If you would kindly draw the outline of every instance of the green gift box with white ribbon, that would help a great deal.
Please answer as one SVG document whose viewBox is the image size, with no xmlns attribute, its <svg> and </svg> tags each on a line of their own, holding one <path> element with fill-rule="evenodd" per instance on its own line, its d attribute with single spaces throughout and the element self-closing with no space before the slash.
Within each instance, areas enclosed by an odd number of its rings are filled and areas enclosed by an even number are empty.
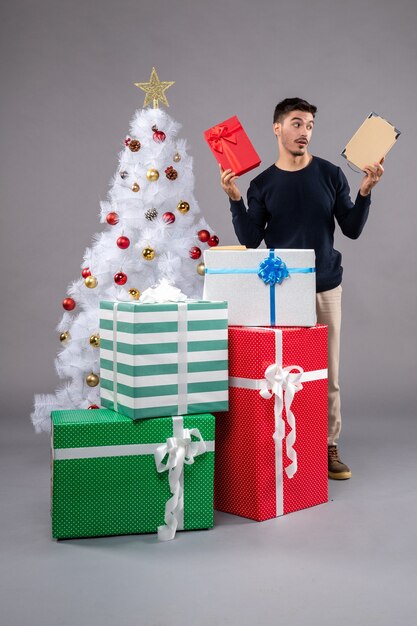
<svg viewBox="0 0 417 626">
<path fill-rule="evenodd" d="M 213 526 L 213 493 L 215 420 L 213 415 L 178 416 L 134 421 L 109 409 L 52 411 L 52 486 L 51 493 L 52 535 L 56 538 L 88 537 L 156 532 L 161 540 L 173 539 L 176 531 L 209 528 Z"/>
<path fill-rule="evenodd" d="M 193 301 L 148 304 L 139 302 L 119 302 L 101 301 L 100 306 L 100 383 L 101 405 L 133 419 L 160 417 L 168 415 L 226 411 L 228 407 L 228 327 L 227 302 Z"/>
</svg>

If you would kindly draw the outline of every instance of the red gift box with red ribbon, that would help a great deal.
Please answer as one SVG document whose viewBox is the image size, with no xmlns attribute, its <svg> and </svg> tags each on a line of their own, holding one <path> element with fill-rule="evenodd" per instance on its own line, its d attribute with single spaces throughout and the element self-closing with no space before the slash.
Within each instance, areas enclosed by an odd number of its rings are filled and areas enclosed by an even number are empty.
<svg viewBox="0 0 417 626">
<path fill-rule="evenodd" d="M 327 439 L 328 419 L 327 366 L 327 325 L 317 325 L 309 328 L 293 327 L 229 327 L 229 411 L 218 415 L 216 422 L 215 509 L 261 521 L 326 502 L 328 498 Z"/>
<path fill-rule="evenodd" d="M 241 175 L 257 167 L 262 162 L 249 139 L 238 118 L 234 116 L 221 123 L 205 131 L 204 136 L 216 159 L 220 164 L 224 170 L 228 169 L 232 169 L 236 175 Z"/>
</svg>

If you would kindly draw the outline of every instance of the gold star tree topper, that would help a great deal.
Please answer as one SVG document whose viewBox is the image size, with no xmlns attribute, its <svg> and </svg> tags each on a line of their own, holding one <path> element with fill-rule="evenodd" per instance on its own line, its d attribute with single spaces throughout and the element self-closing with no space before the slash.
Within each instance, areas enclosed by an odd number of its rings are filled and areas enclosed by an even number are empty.
<svg viewBox="0 0 417 626">
<path fill-rule="evenodd" d="M 152 103 L 154 108 L 159 108 L 159 100 L 163 104 L 169 107 L 168 101 L 164 92 L 175 83 L 173 82 L 162 82 L 160 81 L 155 68 L 153 66 L 149 81 L 146 83 L 135 83 L 135 85 L 146 92 L 146 94 L 143 107 L 145 107 Z"/>
</svg>

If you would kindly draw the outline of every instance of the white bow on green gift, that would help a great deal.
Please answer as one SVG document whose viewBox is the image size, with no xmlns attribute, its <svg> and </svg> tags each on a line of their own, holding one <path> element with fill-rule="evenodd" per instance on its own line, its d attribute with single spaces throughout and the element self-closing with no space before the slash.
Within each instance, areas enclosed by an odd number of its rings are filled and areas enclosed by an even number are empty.
<svg viewBox="0 0 417 626">
<path fill-rule="evenodd" d="M 183 527 L 184 501 L 184 464 L 189 465 L 193 464 L 195 457 L 205 452 L 207 447 L 198 428 L 187 429 L 182 427 L 182 417 L 176 415 L 173 419 L 174 429 L 174 436 L 167 438 L 166 442 L 158 447 L 154 453 L 157 471 L 161 473 L 168 470 L 169 484 L 172 497 L 166 502 L 164 520 L 166 524 L 158 527 L 158 538 L 163 541 L 174 539 L 178 526 Z M 198 440 L 192 440 L 193 435 Z M 164 464 L 164 458 L 168 457 Z"/>
</svg>

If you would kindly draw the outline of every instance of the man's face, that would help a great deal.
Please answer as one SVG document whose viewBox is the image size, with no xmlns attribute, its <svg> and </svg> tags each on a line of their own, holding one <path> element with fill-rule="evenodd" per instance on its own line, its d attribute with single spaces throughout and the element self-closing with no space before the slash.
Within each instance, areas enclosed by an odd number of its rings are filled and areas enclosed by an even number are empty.
<svg viewBox="0 0 417 626">
<path fill-rule="evenodd" d="M 282 121 L 274 124 L 274 131 L 278 138 L 282 147 L 294 156 L 302 156 L 306 153 L 312 134 L 314 123 L 314 119 L 311 113 L 296 110 L 288 113 Z"/>
</svg>

